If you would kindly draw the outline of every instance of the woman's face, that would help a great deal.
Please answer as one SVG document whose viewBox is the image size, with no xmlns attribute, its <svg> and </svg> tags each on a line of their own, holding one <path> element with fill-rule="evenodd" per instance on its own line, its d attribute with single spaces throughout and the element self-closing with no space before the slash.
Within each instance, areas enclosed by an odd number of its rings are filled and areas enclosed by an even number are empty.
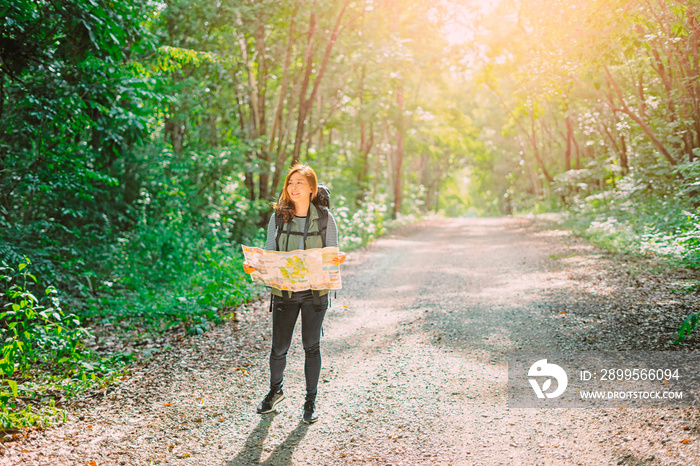
<svg viewBox="0 0 700 466">
<path fill-rule="evenodd" d="M 299 172 L 295 172 L 290 178 L 287 187 L 287 193 L 290 198 L 295 204 L 302 200 L 310 200 L 312 191 L 307 178 Z"/>
</svg>

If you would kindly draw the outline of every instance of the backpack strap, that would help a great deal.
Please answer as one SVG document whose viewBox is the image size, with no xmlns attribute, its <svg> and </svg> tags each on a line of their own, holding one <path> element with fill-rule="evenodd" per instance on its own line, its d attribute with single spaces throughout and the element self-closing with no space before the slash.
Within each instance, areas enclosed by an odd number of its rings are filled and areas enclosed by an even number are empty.
<svg viewBox="0 0 700 466">
<path fill-rule="evenodd" d="M 318 228 L 321 235 L 322 241 L 322 246 L 325 248 L 327 244 L 326 236 L 327 230 L 328 221 L 329 213 L 328 208 L 324 206 L 316 206 L 319 214 L 318 221 Z"/>
<path fill-rule="evenodd" d="M 276 236 L 275 245 L 276 243 L 276 251 L 280 251 L 279 244 L 279 240 L 282 233 L 283 223 L 282 218 L 275 213 Z"/>
<path fill-rule="evenodd" d="M 318 225 L 319 233 L 321 236 L 322 241 L 322 245 L 325 249 L 327 243 L 326 239 L 327 233 L 327 229 L 329 213 L 328 208 L 324 206 L 316 206 L 319 214 L 318 221 Z M 316 312 L 320 312 L 323 310 L 321 306 L 320 295 L 319 290 L 312 290 L 313 301 L 315 310 Z"/>
<path fill-rule="evenodd" d="M 290 220 L 287 224 L 286 239 L 285 250 L 289 251 L 289 243 L 291 236 L 291 225 L 293 220 Z"/>
<path fill-rule="evenodd" d="M 306 242 L 309 232 L 308 232 L 311 221 L 310 215 L 311 209 L 311 204 L 310 204 L 307 211 L 305 225 L 304 223 L 303 241 L 302 243 L 304 247 L 305 250 L 306 248 Z"/>
<path fill-rule="evenodd" d="M 306 243 L 306 238 L 309 236 L 321 236 L 322 242 L 322 247 L 326 247 L 327 243 L 326 237 L 329 213 L 328 208 L 321 206 L 316 206 L 318 213 L 318 232 L 308 232 L 309 221 L 306 222 L 304 232 L 292 232 L 290 222 L 288 222 L 286 234 L 288 235 L 288 240 L 290 235 L 304 236 L 304 246 Z M 275 242 L 277 251 L 280 251 L 279 240 L 284 230 L 284 223 L 281 218 L 275 214 L 276 236 Z M 310 215 L 307 214 L 307 219 L 310 219 Z"/>
</svg>

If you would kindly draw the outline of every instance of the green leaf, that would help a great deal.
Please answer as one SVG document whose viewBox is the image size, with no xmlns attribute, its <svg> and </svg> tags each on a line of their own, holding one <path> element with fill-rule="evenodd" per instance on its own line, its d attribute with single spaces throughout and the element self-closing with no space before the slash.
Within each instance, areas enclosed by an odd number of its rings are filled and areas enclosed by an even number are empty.
<svg viewBox="0 0 700 466">
<path fill-rule="evenodd" d="M 678 333 L 678 337 L 672 344 L 677 344 L 683 342 L 696 328 L 698 321 L 699 315 L 696 313 L 688 315 L 679 328 Z"/>
<path fill-rule="evenodd" d="M 21 271 L 27 267 L 27 264 L 23 263 L 20 263 L 19 266 L 19 271 Z"/>
<path fill-rule="evenodd" d="M 13 303 L 12 306 L 13 311 L 17 312 L 21 309 L 20 305 L 19 305 L 15 303 Z"/>
<path fill-rule="evenodd" d="M 18 395 L 18 386 L 16 382 L 16 381 L 11 380 L 7 380 L 7 382 L 10 387 L 12 391 L 12 395 L 16 398 Z"/>
<path fill-rule="evenodd" d="M 689 33 L 686 29 L 682 23 L 677 23 L 672 26 L 672 30 L 675 35 L 680 37 L 684 37 L 689 35 Z"/>
</svg>

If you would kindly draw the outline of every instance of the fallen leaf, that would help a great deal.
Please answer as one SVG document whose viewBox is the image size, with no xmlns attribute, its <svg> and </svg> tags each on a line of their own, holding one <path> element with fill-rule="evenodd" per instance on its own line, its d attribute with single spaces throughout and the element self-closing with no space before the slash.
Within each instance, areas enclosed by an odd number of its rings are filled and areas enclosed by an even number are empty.
<svg viewBox="0 0 700 466">
<path fill-rule="evenodd" d="M 176 403 L 167 403 L 163 405 L 165 407 L 174 405 Z"/>
<path fill-rule="evenodd" d="M 681 443 L 686 444 L 691 443 L 691 440 L 687 439 L 683 439 L 681 442 Z"/>
<path fill-rule="evenodd" d="M 89 462 L 88 465 L 89 466 L 97 466 L 97 464 L 95 460 L 93 460 Z"/>
</svg>

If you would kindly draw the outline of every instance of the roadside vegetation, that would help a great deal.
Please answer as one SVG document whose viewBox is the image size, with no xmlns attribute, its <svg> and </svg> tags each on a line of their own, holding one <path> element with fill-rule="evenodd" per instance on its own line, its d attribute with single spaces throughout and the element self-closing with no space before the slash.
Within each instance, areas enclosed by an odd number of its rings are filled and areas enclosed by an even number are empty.
<svg viewBox="0 0 700 466">
<path fill-rule="evenodd" d="M 700 10 L 697 3 L 666 0 L 638 2 L 614 1 L 535 1 L 527 2 L 500 2 L 484 19 L 472 43 L 489 44 L 472 81 L 479 86 L 480 116 L 474 123 L 486 137 L 487 152 L 471 166 L 473 184 L 480 196 L 472 196 L 474 204 L 491 213 L 556 213 L 562 224 L 598 245 L 618 252 L 655 257 L 696 276 L 682 293 L 697 293 L 700 262 L 700 61 Z M 678 344 L 695 328 L 698 315 L 692 312 L 679 326 Z"/>
</svg>

